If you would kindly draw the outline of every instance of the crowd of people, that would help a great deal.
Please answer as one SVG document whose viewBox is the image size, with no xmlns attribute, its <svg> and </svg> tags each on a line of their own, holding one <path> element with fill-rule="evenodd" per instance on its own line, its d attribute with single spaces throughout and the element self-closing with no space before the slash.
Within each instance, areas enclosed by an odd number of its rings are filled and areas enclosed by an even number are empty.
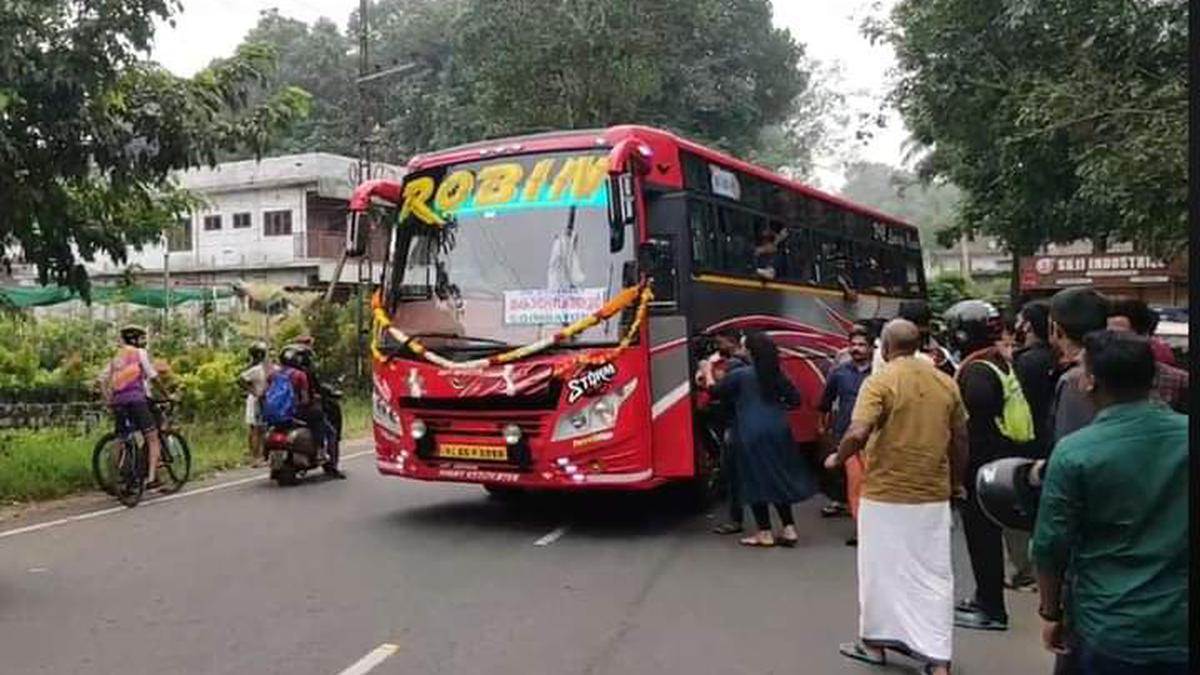
<svg viewBox="0 0 1200 675">
<path fill-rule="evenodd" d="M 709 422 L 724 427 L 725 475 L 730 487 L 730 519 L 713 530 L 722 534 L 743 533 L 744 506 L 750 509 L 754 531 L 739 541 L 747 546 L 795 545 L 798 536 L 791 507 L 815 494 L 831 474 L 843 478 L 822 515 L 854 518 L 860 612 L 858 638 L 839 647 L 844 657 L 882 665 L 891 651 L 922 661 L 927 673 L 950 673 L 953 629 L 1004 631 L 1010 626 L 1005 589 L 1039 592 L 1044 646 L 1056 655 L 1055 674 L 1171 674 L 1187 672 L 1187 424 L 1189 380 L 1168 346 L 1153 337 L 1158 315 L 1140 299 L 1110 298 L 1084 287 L 1025 303 L 1011 316 L 980 300 L 960 301 L 942 316 L 943 331 L 934 336 L 932 315 L 924 301 L 905 301 L 892 321 L 854 326 L 817 403 L 828 451 L 820 469 L 805 461 L 790 433 L 786 413 L 802 402 L 779 365 L 779 350 L 763 332 L 718 336 L 717 353 L 700 364 L 698 383 L 710 397 Z M 1018 457 L 1028 469 L 1011 489 L 1032 496 L 1028 527 L 1015 527 L 986 507 L 998 489 L 996 465 Z M 961 522 L 974 583 L 973 595 L 955 602 L 950 538 L 955 510 Z M 776 511 L 783 529 L 778 536 L 771 530 L 770 508 Z"/>
</svg>

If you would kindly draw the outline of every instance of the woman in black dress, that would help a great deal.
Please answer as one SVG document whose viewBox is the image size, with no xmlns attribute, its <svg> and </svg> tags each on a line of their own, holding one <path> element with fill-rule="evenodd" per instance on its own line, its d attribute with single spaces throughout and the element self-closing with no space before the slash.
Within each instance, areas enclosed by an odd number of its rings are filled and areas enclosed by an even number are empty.
<svg viewBox="0 0 1200 675">
<path fill-rule="evenodd" d="M 798 539 L 792 515 L 792 504 L 807 499 L 815 492 L 815 483 L 792 436 L 787 422 L 786 409 L 800 404 L 799 393 L 780 368 L 778 349 L 769 337 L 761 332 L 751 332 L 744 339 L 754 367 L 733 369 L 710 388 L 715 396 L 732 401 L 734 405 L 738 477 L 742 502 L 751 505 L 758 531 L 740 541 L 743 545 L 768 547 L 776 544 L 770 522 L 768 505 L 773 504 L 784 527 L 780 541 L 783 546 L 794 546 Z M 713 382 L 710 372 L 705 380 Z"/>
</svg>

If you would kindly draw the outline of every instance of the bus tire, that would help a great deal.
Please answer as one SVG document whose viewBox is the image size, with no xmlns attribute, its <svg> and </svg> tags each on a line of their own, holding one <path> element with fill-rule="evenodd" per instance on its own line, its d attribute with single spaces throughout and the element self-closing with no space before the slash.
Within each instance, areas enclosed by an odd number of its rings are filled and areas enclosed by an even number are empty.
<svg viewBox="0 0 1200 675">
<path fill-rule="evenodd" d="M 717 432 L 706 426 L 697 427 L 697 436 L 694 463 L 696 470 L 696 476 L 682 485 L 683 501 L 689 509 L 697 511 L 705 509 L 721 499 L 724 491 L 722 471 L 723 444 Z"/>
<path fill-rule="evenodd" d="M 487 492 L 489 497 L 495 500 L 503 502 L 512 502 L 517 500 L 525 493 L 521 488 L 496 484 L 484 484 L 482 488 Z"/>
</svg>

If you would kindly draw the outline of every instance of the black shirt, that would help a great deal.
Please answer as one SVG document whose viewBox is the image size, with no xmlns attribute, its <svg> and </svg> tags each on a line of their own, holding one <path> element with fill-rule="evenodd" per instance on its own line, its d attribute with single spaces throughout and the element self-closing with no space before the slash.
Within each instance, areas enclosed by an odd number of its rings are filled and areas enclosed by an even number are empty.
<svg viewBox="0 0 1200 675">
<path fill-rule="evenodd" d="M 1030 448 L 1033 458 L 1047 458 L 1053 443 L 1053 426 L 1051 422 L 1050 410 L 1058 377 L 1057 362 L 1053 349 L 1047 344 L 1041 343 L 1015 353 L 1014 363 L 1015 372 L 1033 416 L 1035 439 Z"/>
</svg>

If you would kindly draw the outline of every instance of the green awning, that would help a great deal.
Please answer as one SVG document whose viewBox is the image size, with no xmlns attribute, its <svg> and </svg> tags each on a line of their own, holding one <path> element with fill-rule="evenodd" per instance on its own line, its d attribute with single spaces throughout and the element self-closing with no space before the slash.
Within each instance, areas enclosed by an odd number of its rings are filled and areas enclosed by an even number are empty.
<svg viewBox="0 0 1200 675">
<path fill-rule="evenodd" d="M 0 303 L 20 309 L 58 304 L 81 298 L 75 290 L 57 286 L 40 287 L 10 287 L 0 288 Z M 160 288 L 128 287 L 93 287 L 91 293 L 93 302 L 102 304 L 127 303 L 156 308 L 162 308 L 168 305 L 168 292 Z M 229 288 L 212 287 L 200 288 L 170 288 L 169 295 L 169 305 L 176 306 L 184 303 L 232 297 L 233 293 Z"/>
</svg>

